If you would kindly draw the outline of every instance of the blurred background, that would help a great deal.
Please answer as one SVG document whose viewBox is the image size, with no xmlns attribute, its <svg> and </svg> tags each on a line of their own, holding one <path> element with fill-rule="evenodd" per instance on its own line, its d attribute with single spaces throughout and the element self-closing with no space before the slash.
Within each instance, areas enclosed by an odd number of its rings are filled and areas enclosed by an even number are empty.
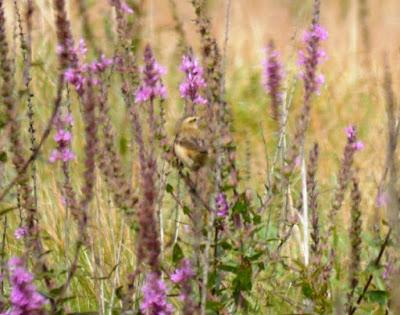
<svg viewBox="0 0 400 315">
<path fill-rule="evenodd" d="M 396 0 L 323 0 L 321 12 L 321 24 L 329 31 L 329 38 L 324 44 L 329 59 L 321 66 L 327 82 L 314 102 L 312 124 L 308 139 L 310 144 L 314 141 L 320 142 L 322 159 L 328 167 L 322 167 L 320 173 L 323 181 L 334 179 L 344 142 L 344 127 L 352 123 L 359 127 L 360 135 L 366 146 L 357 159 L 358 166 L 364 169 L 361 175 L 367 178 L 364 188 L 371 192 L 375 189 L 381 170 L 385 142 L 381 140 L 385 132 L 385 108 L 382 90 L 383 56 L 387 54 L 394 80 L 394 86 L 398 86 L 400 28 L 400 2 Z M 226 52 L 227 68 L 227 98 L 234 112 L 235 123 L 240 165 L 248 173 L 262 179 L 265 174 L 267 152 L 262 144 L 262 135 L 273 148 L 275 128 L 269 114 L 269 100 L 261 85 L 262 63 L 265 54 L 264 49 L 269 40 L 273 39 L 285 65 L 287 90 L 294 90 L 295 97 L 292 107 L 294 113 L 301 105 L 302 86 L 298 78 L 297 55 L 302 46 L 301 37 L 311 20 L 312 0 L 233 0 L 231 4 Z M 154 46 L 158 60 L 169 69 L 166 81 L 170 97 L 167 102 L 168 118 L 167 124 L 171 133 L 176 121 L 182 114 L 182 105 L 177 88 L 182 76 L 178 69 L 180 60 L 177 37 L 170 0 L 144 0 L 140 2 L 131 0 L 127 4 L 140 7 L 142 12 L 141 31 L 141 46 L 147 42 Z M 51 99 L 55 89 L 45 88 L 49 81 L 54 83 L 55 78 L 50 75 L 56 65 L 55 50 L 55 36 L 52 0 L 37 0 L 34 24 L 34 56 L 36 97 L 40 100 Z M 96 42 L 109 55 L 113 53 L 112 36 L 111 36 L 113 13 L 109 8 L 107 1 L 90 0 L 86 1 L 70 0 L 68 4 L 75 40 L 84 37 L 84 26 L 89 24 Z M 221 47 L 224 47 L 228 1 L 218 0 L 208 0 L 208 10 L 212 21 L 213 31 Z M 188 41 L 198 54 L 199 37 L 194 24 L 194 13 L 190 1 L 177 0 L 176 11 L 182 23 Z M 37 104 L 43 107 L 38 118 L 44 122 L 47 115 L 46 104 Z M 115 107 L 115 120 L 123 120 L 123 112 Z M 83 18 L 79 3 L 85 3 L 87 13 Z M 291 114 L 290 127 L 296 114 Z M 10 2 L 10 17 L 14 16 Z"/>
</svg>

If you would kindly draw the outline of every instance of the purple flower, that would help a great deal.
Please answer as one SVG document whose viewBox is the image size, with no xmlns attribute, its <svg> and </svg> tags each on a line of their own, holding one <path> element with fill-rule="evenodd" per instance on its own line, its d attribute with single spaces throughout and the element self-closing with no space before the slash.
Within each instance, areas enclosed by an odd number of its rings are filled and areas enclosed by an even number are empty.
<svg viewBox="0 0 400 315">
<path fill-rule="evenodd" d="M 363 149 L 364 147 L 364 143 L 361 141 L 357 140 L 357 131 L 355 127 L 356 126 L 351 125 L 345 128 L 345 130 L 346 136 L 348 140 L 352 147 L 355 151 L 359 151 Z"/>
<path fill-rule="evenodd" d="M 346 135 L 349 140 L 351 140 L 355 138 L 357 134 L 355 126 L 351 125 L 347 127 L 346 126 L 345 131 Z"/>
<path fill-rule="evenodd" d="M 122 1 L 121 4 L 121 10 L 126 13 L 129 14 L 133 14 L 134 12 L 132 8 L 124 1 Z"/>
<path fill-rule="evenodd" d="M 281 88 L 282 81 L 284 74 L 282 65 L 279 60 L 279 54 L 274 48 L 274 43 L 271 41 L 267 49 L 267 57 L 263 64 L 264 69 L 263 78 L 263 84 L 265 89 L 269 94 L 271 98 L 271 105 L 273 114 L 273 118 L 277 120 L 279 117 L 279 113 L 282 102 L 282 97 Z"/>
<path fill-rule="evenodd" d="M 388 203 L 388 196 L 387 192 L 383 191 L 381 192 L 379 192 L 376 198 L 376 199 L 375 203 L 376 207 L 380 208 L 385 207 Z"/>
<path fill-rule="evenodd" d="M 217 216 L 220 217 L 226 217 L 228 214 L 229 210 L 229 206 L 227 202 L 225 194 L 221 193 L 219 193 L 216 198 Z"/>
<path fill-rule="evenodd" d="M 87 82 L 97 85 L 99 81 L 95 76 L 105 71 L 109 66 L 113 64 L 113 60 L 107 58 L 102 54 L 99 59 L 89 64 L 87 63 L 80 63 L 78 62 L 64 72 L 64 79 L 69 83 L 74 86 L 78 94 L 82 95 L 84 91 L 84 87 Z M 72 53 L 77 56 L 79 56 L 82 61 L 86 58 L 87 52 L 87 48 L 85 43 L 83 39 L 81 39 L 77 48 L 72 48 Z M 90 81 L 87 79 L 90 78 Z"/>
<path fill-rule="evenodd" d="M 184 259 L 181 265 L 182 267 L 176 270 L 171 276 L 171 281 L 177 284 L 184 282 L 186 282 L 190 279 L 195 275 L 194 271 L 193 271 L 191 263 L 189 259 Z"/>
<path fill-rule="evenodd" d="M 53 163 L 60 160 L 66 162 L 70 161 L 75 159 L 75 155 L 70 148 L 70 144 L 72 140 L 72 134 L 70 131 L 70 129 L 73 124 L 73 119 L 72 114 L 68 113 L 64 116 L 60 115 L 55 118 L 55 126 L 57 129 L 54 139 L 57 144 L 57 148 L 53 150 L 49 158 L 49 162 Z"/>
<path fill-rule="evenodd" d="M 63 130 L 61 129 L 60 131 L 59 129 L 54 137 L 54 140 L 57 142 L 63 142 L 61 141 L 67 142 L 71 141 L 72 137 L 71 133 L 69 131 Z"/>
<path fill-rule="evenodd" d="M 14 232 L 14 235 L 15 239 L 19 240 L 25 237 L 28 233 L 28 229 L 25 227 L 21 227 L 17 228 Z"/>
<path fill-rule="evenodd" d="M 317 73 L 317 66 L 326 60 L 327 56 L 326 52 L 320 48 L 320 42 L 326 40 L 328 37 L 328 33 L 322 26 L 317 24 L 313 24 L 310 30 L 306 31 L 303 36 L 303 41 L 305 45 L 305 49 L 299 52 L 298 64 L 303 68 L 300 73 L 300 77 L 304 80 L 305 90 L 306 91 L 305 96 L 306 99 L 310 98 L 313 93 L 319 93 L 321 86 L 324 84 L 325 80 L 323 75 Z"/>
<path fill-rule="evenodd" d="M 353 148 L 357 151 L 359 151 L 363 149 L 364 147 L 364 143 L 362 141 L 358 141 L 353 144 Z"/>
<path fill-rule="evenodd" d="M 23 261 L 19 257 L 14 257 L 9 260 L 8 264 L 10 271 L 11 294 L 10 296 L 11 308 L 7 314 L 40 314 L 45 311 L 43 308 L 47 300 L 42 295 L 38 293 L 33 283 L 33 275 L 25 269 Z"/>
<path fill-rule="evenodd" d="M 143 295 L 143 300 L 140 307 L 142 312 L 145 314 L 151 315 L 156 314 L 169 315 L 173 313 L 173 309 L 172 305 L 167 302 L 167 288 L 165 284 L 162 280 L 157 273 L 152 272 L 147 275 L 145 284 L 142 289 Z"/>
<path fill-rule="evenodd" d="M 149 100 L 153 101 L 156 97 L 160 97 L 161 99 L 165 99 L 167 95 L 166 89 L 162 82 L 161 78 L 166 72 L 165 68 L 157 63 L 153 54 L 152 50 L 148 44 L 145 49 L 144 56 L 144 61 L 145 65 L 142 71 L 143 76 L 142 83 L 136 91 L 135 100 L 136 103 L 143 103 Z"/>
<path fill-rule="evenodd" d="M 184 72 L 186 76 L 184 81 L 180 84 L 179 88 L 180 92 L 182 98 L 193 103 L 194 104 L 203 105 L 207 104 L 207 100 L 200 94 L 200 90 L 207 86 L 203 76 L 203 69 L 196 58 L 195 59 L 191 54 L 183 56 L 181 65 L 180 70 Z"/>
<path fill-rule="evenodd" d="M 321 25 L 315 24 L 317 25 L 313 25 L 312 29 L 309 31 L 305 31 L 303 35 L 303 42 L 306 43 L 310 42 L 311 41 L 316 38 L 321 41 L 324 41 L 328 39 L 328 33 Z"/>
</svg>

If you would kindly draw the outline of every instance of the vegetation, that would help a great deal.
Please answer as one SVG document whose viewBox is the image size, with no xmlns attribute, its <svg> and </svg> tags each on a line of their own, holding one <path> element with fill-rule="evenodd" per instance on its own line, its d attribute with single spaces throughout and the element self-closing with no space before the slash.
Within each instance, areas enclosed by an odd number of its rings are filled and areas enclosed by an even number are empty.
<svg viewBox="0 0 400 315">
<path fill-rule="evenodd" d="M 396 92 L 398 65 L 398 25 L 389 25 L 400 5 L 395 1 L 271 1 L 216 1 L 98 0 L 0 1 L 0 143 L 0 314 L 400 314 L 398 248 L 400 244 L 398 164 L 399 111 Z"/>
</svg>

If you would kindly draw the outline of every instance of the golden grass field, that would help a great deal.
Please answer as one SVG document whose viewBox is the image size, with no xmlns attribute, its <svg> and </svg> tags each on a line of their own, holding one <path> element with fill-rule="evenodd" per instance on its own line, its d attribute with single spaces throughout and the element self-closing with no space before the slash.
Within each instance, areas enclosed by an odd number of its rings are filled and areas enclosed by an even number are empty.
<svg viewBox="0 0 400 315">
<path fill-rule="evenodd" d="M 383 55 L 387 54 L 394 80 L 395 93 L 400 85 L 400 2 L 396 0 L 370 0 L 367 20 L 367 30 L 370 41 L 367 49 L 361 26 L 357 0 L 323 0 L 321 12 L 321 23 L 329 31 L 329 39 L 323 44 L 330 59 L 321 67 L 327 81 L 318 97 L 313 102 L 311 127 L 307 137 L 307 148 L 315 141 L 320 142 L 321 156 L 319 174 L 321 181 L 321 205 L 328 204 L 332 197 L 331 193 L 345 141 L 344 127 L 352 123 L 358 126 L 360 138 L 365 144 L 364 150 L 357 154 L 355 163 L 360 172 L 363 201 L 370 218 L 363 220 L 367 226 L 376 219 L 374 204 L 378 185 L 384 164 L 386 124 L 385 104 L 383 89 Z M 309 25 L 312 1 L 298 0 L 233 0 L 232 4 L 228 40 L 226 49 L 227 97 L 234 114 L 235 137 L 238 148 L 238 166 L 247 179 L 242 185 L 257 191 L 261 191 L 267 168 L 266 153 L 271 154 L 276 142 L 274 124 L 269 115 L 268 98 L 261 86 L 262 61 L 264 57 L 264 49 L 269 39 L 274 39 L 285 63 L 287 88 L 294 93 L 290 123 L 291 127 L 302 102 L 301 82 L 297 78 L 297 52 L 301 45 L 302 32 Z M 85 251 L 81 258 L 83 267 L 74 281 L 72 291 L 78 295 L 77 305 L 80 310 L 92 309 L 95 296 L 105 296 L 110 299 L 116 298 L 110 289 L 119 285 L 125 272 L 134 266 L 134 240 L 125 225 L 123 214 L 113 207 L 103 182 L 99 179 L 96 185 L 96 195 L 91 207 L 91 233 L 94 237 L 93 252 Z M 182 103 L 179 98 L 177 87 L 182 77 L 178 72 L 177 43 L 168 0 L 146 0 L 142 40 L 153 45 L 158 61 L 168 67 L 166 82 L 169 94 L 167 102 L 167 127 L 172 140 L 175 122 L 182 116 Z M 55 32 L 51 0 L 37 0 L 34 22 L 33 71 L 33 87 L 38 135 L 42 130 L 50 114 L 55 91 L 57 61 L 55 51 Z M 66 218 L 59 187 L 62 177 L 47 160 L 54 143 L 51 139 L 46 143 L 44 152 L 37 161 L 40 223 L 43 234 L 49 236 L 46 244 L 56 250 L 50 255 L 55 262 L 68 264 L 65 254 L 73 238 L 71 218 Z M 108 46 L 104 20 L 111 14 L 105 1 L 89 0 L 90 24 L 101 47 L 110 47 L 104 52 L 109 56 L 112 52 L 112 44 Z M 129 133 L 129 121 L 124 114 L 124 105 L 118 89 L 112 87 L 112 114 L 119 140 L 124 141 Z M 210 0 L 209 9 L 216 37 L 222 48 L 224 44 L 227 0 Z M 193 23 L 194 15 L 189 0 L 176 0 L 189 42 L 196 48 L 200 45 Z M 75 0 L 67 1 L 75 39 L 81 38 L 81 21 Z M 166 231 L 173 225 L 172 216 L 175 205 L 171 200 L 165 200 L 165 214 Z M 76 119 L 74 127 L 74 148 L 82 148 L 82 121 Z M 73 169 L 73 184 L 78 188 L 82 168 L 79 163 L 82 152 L 77 151 L 78 158 Z M 116 264 L 118 268 L 107 281 L 81 279 L 88 273 L 98 277 L 108 274 Z M 13 15 L 11 3 L 7 8 L 8 23 L 12 27 Z M 20 243 L 11 241 L 10 251 L 19 252 Z M 18 225 L 18 217 L 12 215 L 13 228 Z M 262 141 L 262 133 L 267 141 L 267 153 Z M 72 110 L 78 118 L 79 109 L 76 105 Z M 135 165 L 126 165 L 127 169 L 135 170 Z M 71 93 L 72 103 L 76 102 L 76 96 Z M 124 260 L 125 264 L 118 265 L 119 260 Z M 171 235 L 166 233 L 167 242 Z"/>
</svg>

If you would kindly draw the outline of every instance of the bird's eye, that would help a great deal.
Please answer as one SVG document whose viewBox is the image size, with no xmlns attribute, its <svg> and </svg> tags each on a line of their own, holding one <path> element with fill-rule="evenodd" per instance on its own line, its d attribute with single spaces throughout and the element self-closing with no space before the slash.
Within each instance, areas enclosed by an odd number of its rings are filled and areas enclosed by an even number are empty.
<svg viewBox="0 0 400 315">
<path fill-rule="evenodd" d="M 195 123 L 197 121 L 197 117 L 193 117 L 189 119 L 188 122 L 189 123 Z"/>
</svg>

